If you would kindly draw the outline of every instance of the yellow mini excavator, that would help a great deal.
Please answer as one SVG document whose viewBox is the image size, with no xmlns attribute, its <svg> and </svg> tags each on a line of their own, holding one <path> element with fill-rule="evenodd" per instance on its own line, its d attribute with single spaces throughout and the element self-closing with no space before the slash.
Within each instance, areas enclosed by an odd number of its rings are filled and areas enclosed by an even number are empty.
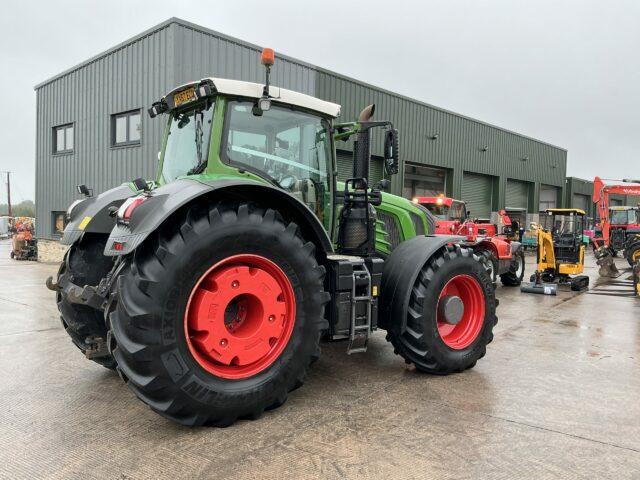
<svg viewBox="0 0 640 480">
<path fill-rule="evenodd" d="M 584 270 L 584 258 L 588 237 L 584 236 L 585 211 L 577 209 L 548 209 L 540 215 L 540 224 L 531 224 L 537 235 L 537 269 L 530 279 L 530 283 L 522 283 L 521 288 L 522 292 L 556 295 L 558 285 L 569 285 L 572 291 L 580 291 L 589 287 L 589 277 L 582 274 Z"/>
</svg>

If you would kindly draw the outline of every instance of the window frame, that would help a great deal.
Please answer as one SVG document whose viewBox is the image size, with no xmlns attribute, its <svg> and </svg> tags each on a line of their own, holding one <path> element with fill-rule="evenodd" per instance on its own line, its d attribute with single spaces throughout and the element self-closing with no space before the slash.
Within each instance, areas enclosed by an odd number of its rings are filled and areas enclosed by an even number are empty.
<svg viewBox="0 0 640 480">
<path fill-rule="evenodd" d="M 174 115 L 178 115 L 184 112 L 190 111 L 200 104 L 206 105 L 209 104 L 208 111 L 209 108 L 213 109 L 209 127 L 209 136 L 207 144 L 203 146 L 203 153 L 206 157 L 206 165 L 205 170 L 201 173 L 207 173 L 209 165 L 211 143 L 213 140 L 213 129 L 216 122 L 216 109 L 219 109 L 217 100 L 213 99 L 209 100 L 199 101 L 179 109 L 175 109 L 169 113 L 168 118 L 163 135 L 161 154 L 158 166 L 158 178 L 164 185 L 174 180 L 167 181 L 164 176 L 165 159 L 169 141 L 169 136 L 171 132 L 171 127 L 174 119 Z"/>
<path fill-rule="evenodd" d="M 269 178 L 264 171 L 245 164 L 236 162 L 229 157 L 227 153 L 228 141 L 228 135 L 230 124 L 230 108 L 233 103 L 249 103 L 252 107 L 255 102 L 255 98 L 238 97 L 227 100 L 224 109 L 225 113 L 223 123 L 222 136 L 220 144 L 220 158 L 224 164 L 242 171 L 250 172 L 272 184 L 274 183 L 273 179 Z M 289 110 L 315 116 L 327 123 L 328 130 L 327 140 L 328 154 L 332 157 L 328 159 L 327 182 L 331 191 L 331 195 L 336 189 L 336 162 L 335 147 L 332 132 L 332 124 L 331 117 L 312 110 L 307 109 L 287 104 L 280 104 L 277 102 L 272 102 L 272 106 L 285 110 Z"/>
<path fill-rule="evenodd" d="M 141 108 L 124 111 L 115 113 L 110 115 L 110 128 L 111 132 L 110 139 L 110 148 L 118 148 L 138 146 L 142 145 L 143 132 L 142 123 L 143 117 Z M 130 140 L 129 136 L 130 134 L 130 117 L 136 114 L 140 116 L 140 138 L 136 140 Z M 117 119 L 123 117 L 126 119 L 125 125 L 126 141 L 122 142 L 116 142 L 116 129 Z"/>
<path fill-rule="evenodd" d="M 76 139 L 75 130 L 75 122 L 71 122 L 63 124 L 57 125 L 52 127 L 52 155 L 66 155 L 73 154 L 75 150 Z M 57 135 L 60 130 L 64 132 L 63 137 L 64 135 L 65 149 L 63 150 L 58 150 Z M 73 144 L 71 149 L 66 148 L 67 134 L 67 129 L 71 128 L 73 132 Z"/>
<path fill-rule="evenodd" d="M 57 211 L 53 210 L 55 211 L 51 211 L 51 233 L 53 237 L 60 237 L 63 235 L 64 229 L 67 226 L 68 222 L 67 216 L 65 211 Z M 63 221 L 63 231 L 59 233 L 56 229 L 56 218 L 58 215 L 62 215 Z"/>
</svg>

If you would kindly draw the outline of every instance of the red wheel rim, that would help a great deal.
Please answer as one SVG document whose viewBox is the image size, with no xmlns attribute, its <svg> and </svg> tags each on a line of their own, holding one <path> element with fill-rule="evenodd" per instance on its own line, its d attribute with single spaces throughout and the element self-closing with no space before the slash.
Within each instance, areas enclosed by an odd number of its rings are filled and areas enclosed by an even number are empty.
<svg viewBox="0 0 640 480">
<path fill-rule="evenodd" d="M 206 271 L 196 283 L 189 298 L 185 313 L 185 335 L 190 352 L 201 367 L 216 376 L 231 379 L 248 378 L 266 369 L 278 358 L 288 343 L 295 323 L 295 298 L 292 286 L 287 276 L 275 263 L 259 255 L 242 254 L 229 257 L 219 262 Z"/>
<path fill-rule="evenodd" d="M 445 344 L 449 347 L 457 350 L 466 348 L 475 341 L 482 329 L 485 315 L 485 305 L 483 291 L 478 281 L 473 277 L 463 274 L 451 278 L 445 285 L 439 297 L 437 309 L 437 325 L 440 336 Z M 459 322 L 454 325 L 448 322 L 441 310 L 441 303 L 445 297 L 457 297 L 462 301 L 463 312 Z"/>
</svg>

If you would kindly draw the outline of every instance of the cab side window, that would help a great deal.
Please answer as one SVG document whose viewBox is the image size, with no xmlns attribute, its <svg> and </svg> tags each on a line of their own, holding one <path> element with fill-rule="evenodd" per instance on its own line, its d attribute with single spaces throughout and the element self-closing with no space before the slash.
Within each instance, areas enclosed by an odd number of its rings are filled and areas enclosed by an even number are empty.
<svg viewBox="0 0 640 480">
<path fill-rule="evenodd" d="M 227 118 L 228 123 L 223 155 L 230 164 L 244 168 L 263 177 L 291 194 L 307 205 L 323 221 L 330 196 L 329 171 L 331 167 L 331 147 L 328 122 L 319 116 L 274 105 L 260 116 L 252 114 L 252 102 L 235 101 L 229 103 Z"/>
</svg>

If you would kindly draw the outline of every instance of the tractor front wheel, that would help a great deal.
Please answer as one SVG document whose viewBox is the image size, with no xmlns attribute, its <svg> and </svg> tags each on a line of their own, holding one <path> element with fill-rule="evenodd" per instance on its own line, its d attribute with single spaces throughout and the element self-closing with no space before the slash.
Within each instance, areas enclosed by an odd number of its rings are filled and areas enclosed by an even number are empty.
<svg viewBox="0 0 640 480">
<path fill-rule="evenodd" d="M 508 272 L 500 275 L 501 281 L 504 286 L 519 286 L 522 282 L 525 272 L 525 260 L 524 249 L 521 245 L 513 254 L 511 264 Z"/>
<path fill-rule="evenodd" d="M 492 252 L 488 250 L 481 250 L 478 254 L 480 261 L 483 265 L 493 284 L 497 283 L 497 278 L 498 262 L 496 258 Z"/>
<path fill-rule="evenodd" d="M 322 310 L 329 297 L 323 286 L 325 269 L 316 263 L 314 243 L 304 241 L 297 226 L 287 222 L 275 211 L 241 204 L 195 204 L 179 217 L 165 223 L 134 255 L 129 269 L 118 281 L 118 306 L 111 315 L 111 326 L 115 343 L 114 354 L 122 377 L 138 398 L 158 413 L 181 424 L 227 426 L 239 418 L 257 418 L 264 410 L 282 405 L 290 391 L 301 385 L 309 366 L 319 355 L 319 336 L 328 326 Z"/>
<path fill-rule="evenodd" d="M 474 366 L 478 360 L 485 355 L 486 347 L 493 339 L 493 328 L 497 322 L 494 287 L 487 273 L 470 249 L 447 245 L 434 254 L 421 269 L 411 290 L 405 319 L 394 319 L 388 327 L 387 339 L 394 345 L 394 351 L 419 370 L 434 374 L 446 374 L 463 371 Z"/>
</svg>

